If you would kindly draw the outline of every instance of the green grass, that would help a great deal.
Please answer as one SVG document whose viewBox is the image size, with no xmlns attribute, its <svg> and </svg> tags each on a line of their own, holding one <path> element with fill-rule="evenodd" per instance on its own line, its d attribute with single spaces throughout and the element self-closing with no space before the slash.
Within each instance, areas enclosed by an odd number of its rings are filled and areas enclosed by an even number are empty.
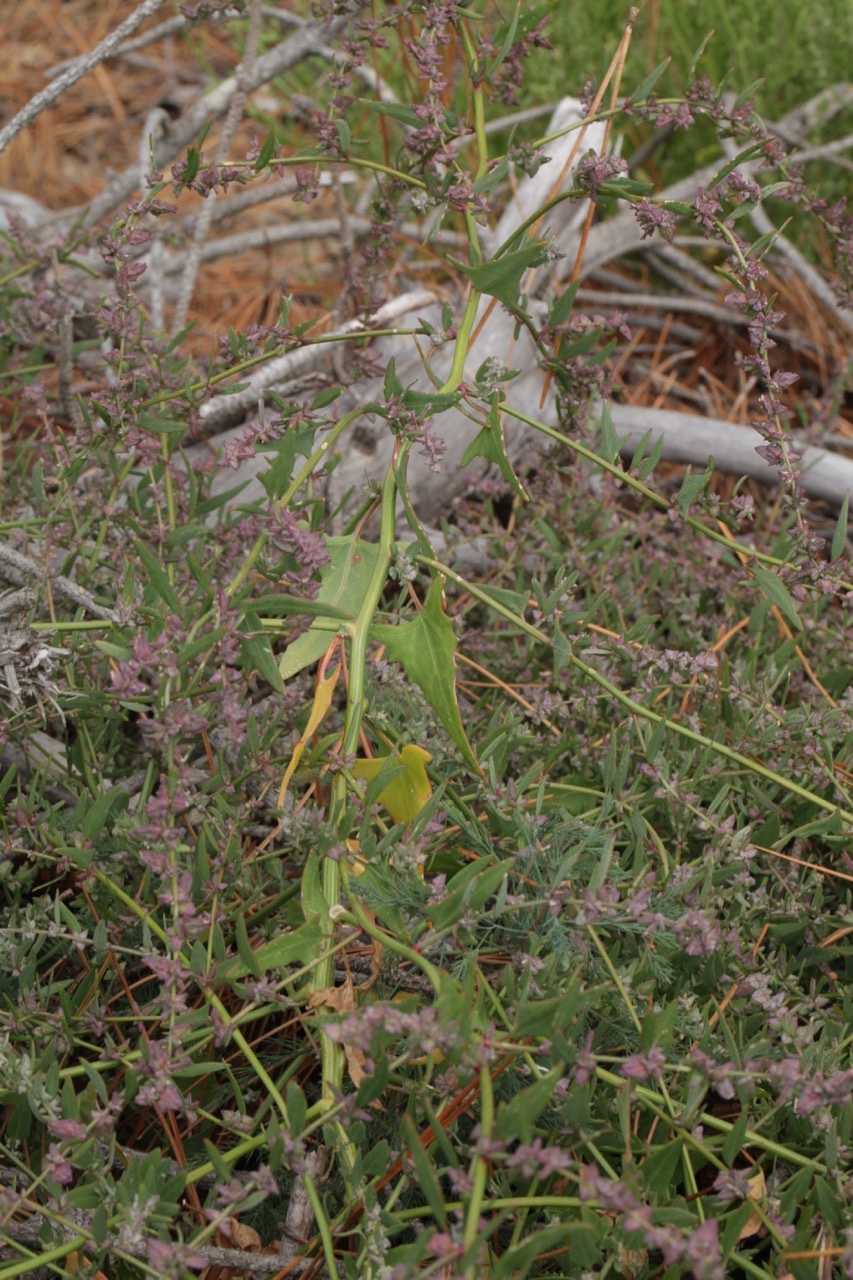
<svg viewBox="0 0 853 1280">
<path fill-rule="evenodd" d="M 660 91 L 682 93 L 687 89 L 687 74 L 703 44 L 705 48 L 696 68 L 719 87 L 725 80 L 736 93 L 755 83 L 756 109 L 770 120 L 780 117 L 831 84 L 848 81 L 853 60 L 853 13 L 845 0 L 829 0 L 817 6 L 797 0 L 739 2 L 735 0 L 662 0 L 654 5 L 642 4 L 632 40 L 622 88 L 626 92 L 665 57 L 672 61 Z M 577 90 L 590 77 L 600 81 L 620 41 L 626 6 L 611 0 L 593 6 L 556 5 L 548 27 L 555 52 L 534 52 L 527 94 L 539 101 L 547 101 Z"/>
</svg>

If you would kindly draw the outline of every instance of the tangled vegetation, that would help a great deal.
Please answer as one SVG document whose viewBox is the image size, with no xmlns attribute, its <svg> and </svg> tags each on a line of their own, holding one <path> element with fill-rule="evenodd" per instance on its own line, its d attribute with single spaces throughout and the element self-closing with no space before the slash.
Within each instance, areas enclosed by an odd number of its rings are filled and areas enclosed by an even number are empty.
<svg viewBox="0 0 853 1280">
<path fill-rule="evenodd" d="M 142 194 L 124 174 L 63 220 L 39 223 L 8 210 L 0 248 L 0 372 L 4 425 L 0 680 L 4 701 L 0 883 L 0 1275 L 249 1275 L 362 1278 L 853 1276 L 851 949 L 853 710 L 848 505 L 810 500 L 799 463 L 818 395 L 776 358 L 787 342 L 777 286 L 778 230 L 753 235 L 750 217 L 766 200 L 824 253 L 838 308 L 822 313 L 827 333 L 850 313 L 852 222 L 844 202 L 810 186 L 753 106 L 708 80 L 699 54 L 680 96 L 663 94 L 663 70 L 622 83 L 629 31 L 563 136 L 604 125 L 602 148 L 577 147 L 570 179 L 500 244 L 489 234 L 517 188 L 557 145 L 537 118 L 497 128 L 524 86 L 525 59 L 548 52 L 547 7 L 447 1 L 324 5 L 286 31 L 253 0 L 242 18 L 218 3 L 179 5 L 187 48 L 208 23 L 242 53 L 218 135 L 192 113 L 146 118 Z M 715 273 L 731 320 L 729 361 L 778 487 L 667 462 L 651 434 L 628 458 L 606 404 L 619 401 L 641 352 L 624 309 L 581 299 L 583 235 L 628 208 L 642 237 Z M 293 216 L 332 190 L 341 241 L 332 303 L 309 315 L 287 296 L 267 318 L 206 335 L 187 320 L 216 200 L 259 192 L 287 182 Z M 463 467 L 489 462 L 441 522 L 424 520 L 408 467 L 418 457 L 443 485 L 448 415 L 464 415 L 471 432 Z M 642 146 L 694 132 L 718 141 L 713 175 L 685 198 L 656 193 Z M 512 348 L 471 357 L 487 305 L 527 336 L 553 413 L 512 403 Z M 383 476 L 331 511 L 326 490 L 356 428 L 394 439 Z M 271 360 L 322 356 L 337 341 L 336 358 L 260 391 L 219 449 L 206 444 L 216 415 Z M 528 281 L 558 261 L 553 226 L 577 207 L 585 218 L 575 274 L 551 275 L 537 310 Z M 377 324 L 377 314 L 415 281 L 430 284 L 441 319 L 423 309 Z M 822 387 L 825 434 L 841 434 L 848 370 L 838 361 Z M 285 73 L 320 44 L 337 52 L 311 84 L 309 103 Z M 376 343 L 404 339 L 433 378 L 416 388 Z M 521 468 L 510 441 L 523 423 L 542 443 Z M 298 99 L 300 119 L 282 123 L 281 101 Z M 254 489 L 237 467 L 258 463 Z"/>
</svg>

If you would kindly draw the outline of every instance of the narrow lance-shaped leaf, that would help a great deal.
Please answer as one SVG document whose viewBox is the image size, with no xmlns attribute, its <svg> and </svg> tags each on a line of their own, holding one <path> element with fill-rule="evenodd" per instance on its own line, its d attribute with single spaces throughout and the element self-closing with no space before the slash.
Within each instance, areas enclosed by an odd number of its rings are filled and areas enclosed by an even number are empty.
<svg viewBox="0 0 853 1280">
<path fill-rule="evenodd" d="M 800 630 L 801 624 L 795 603 L 787 587 L 776 574 L 756 564 L 752 566 L 751 571 L 754 578 L 762 593 L 771 604 L 776 606 L 783 615 L 796 627 Z"/>
<path fill-rule="evenodd" d="M 308 721 L 302 734 L 294 749 L 292 757 L 281 782 L 278 799 L 278 808 L 283 807 L 288 788 L 306 746 L 329 710 L 333 693 L 340 673 L 340 667 L 336 666 L 327 678 L 321 672 Z"/>
</svg>

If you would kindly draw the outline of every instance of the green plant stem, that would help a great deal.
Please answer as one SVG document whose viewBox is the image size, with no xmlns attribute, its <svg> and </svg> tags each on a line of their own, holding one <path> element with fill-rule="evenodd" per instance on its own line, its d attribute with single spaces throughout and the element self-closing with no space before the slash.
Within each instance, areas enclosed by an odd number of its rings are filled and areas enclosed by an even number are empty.
<svg viewBox="0 0 853 1280">
<path fill-rule="evenodd" d="M 604 945 L 592 925 L 586 924 L 586 929 L 601 957 L 618 991 L 638 1033 L 642 1032 L 642 1024 L 621 977 Z"/>
<path fill-rule="evenodd" d="M 330 333 L 316 336 L 306 343 L 285 343 L 274 349 L 255 356 L 248 357 L 222 371 L 189 384 L 187 391 L 191 395 L 199 395 L 273 360 L 305 348 L 341 342 L 367 342 L 383 336 L 410 336 L 424 332 L 420 329 L 390 327 L 386 328 L 358 328 L 345 333 Z M 139 404 L 142 411 L 176 401 L 176 393 L 172 391 L 150 397 Z M 221 398 L 226 398 L 232 391 L 226 387 Z M 46 365 L 49 370 L 54 365 Z"/>
<path fill-rule="evenodd" d="M 470 339 L 476 317 L 479 302 L 481 295 L 470 285 L 466 302 L 465 311 L 458 327 L 451 368 L 445 382 L 440 389 L 441 393 L 451 392 L 458 388 L 463 379 L 465 363 L 468 353 Z"/>
<path fill-rule="evenodd" d="M 826 1166 L 822 1162 L 802 1155 L 795 1149 L 766 1138 L 755 1129 L 748 1129 L 743 1136 L 743 1146 L 755 1146 L 783 1161 L 821 1173 L 826 1173 Z M 704 1143 L 699 1143 L 689 1131 L 677 1125 L 672 1115 L 667 1113 L 661 1095 L 645 1086 L 632 1082 L 634 1094 L 668 1125 L 679 1130 L 695 1149 L 721 1169 L 725 1167 L 722 1162 Z M 725 1134 L 731 1133 L 735 1124 L 720 1119 L 705 1111 L 698 1116 L 697 1123 Z M 624 1078 L 597 1065 L 594 1073 L 599 1079 L 614 1087 L 625 1088 L 627 1083 Z"/>
<path fill-rule="evenodd" d="M 466 1206 L 463 1240 L 466 1253 L 474 1249 L 477 1239 L 480 1217 L 484 1202 L 488 1171 L 486 1161 L 482 1154 L 476 1152 L 473 1157 L 470 1172 L 472 1187 Z M 488 1141 L 491 1137 L 494 1121 L 494 1105 L 493 1084 L 488 1066 L 484 1064 L 480 1070 L 480 1108 L 479 1131 L 482 1139 Z M 476 1258 L 472 1258 L 466 1267 L 465 1274 L 468 1280 L 477 1280 L 478 1266 Z"/>
<path fill-rule="evenodd" d="M 380 533 L 376 563 L 362 603 L 351 629 L 350 681 L 342 749 L 344 754 L 354 754 L 357 750 L 364 712 L 366 659 L 370 628 L 388 577 L 394 539 L 394 525 L 396 510 L 396 469 L 392 465 L 387 471 L 382 490 Z M 402 466 L 409 446 L 403 443 L 397 467 Z"/>
<path fill-rule="evenodd" d="M 333 1277 L 337 1275 L 337 1267 L 334 1252 L 334 1246 L 328 1218 L 321 1200 L 310 1174 L 306 1172 L 302 1176 L 306 1192 L 314 1213 L 317 1229 L 322 1242 L 324 1255 L 329 1276 Z"/>
<path fill-rule="evenodd" d="M 667 729 L 696 744 L 705 747 L 768 781 L 832 814 L 837 813 L 846 822 L 853 824 L 853 813 L 845 809 L 746 756 L 676 721 L 670 720 L 636 702 L 581 659 L 572 654 L 569 661 L 571 665 L 591 679 L 634 715 L 638 715 L 652 723 L 664 725 Z"/>
<path fill-rule="evenodd" d="M 46 1268 L 52 1268 L 54 1264 L 61 1263 L 71 1255 L 89 1247 L 94 1251 L 99 1249 L 91 1235 L 80 1235 L 68 1239 L 51 1249 L 41 1250 L 36 1254 L 32 1254 L 18 1262 L 5 1262 L 0 1265 L 0 1280 L 11 1280 L 15 1277 Z M 112 1255 L 123 1260 L 132 1269 L 141 1269 L 149 1276 L 156 1277 L 156 1271 L 144 1261 L 111 1244 L 110 1251 Z M 60 1274 L 66 1275 L 64 1268 Z"/>
<path fill-rule="evenodd" d="M 275 1103 L 286 1127 L 288 1122 L 286 1105 L 278 1089 L 241 1031 L 235 1024 L 225 1005 L 214 992 L 202 989 L 205 1001 L 213 1007 L 230 1030 L 235 1042 L 258 1078 L 267 1090 L 269 1096 Z M 147 911 L 100 869 L 94 869 L 97 880 L 141 920 L 145 922 L 153 934 L 157 936 L 167 950 L 172 951 L 166 932 Z M 189 968 L 191 962 L 183 951 L 175 953 L 178 960 Z"/>
<path fill-rule="evenodd" d="M 354 755 L 357 751 L 365 707 L 365 684 L 366 658 L 370 627 L 388 576 L 394 533 L 396 486 L 394 466 L 388 468 L 383 485 L 379 547 L 375 566 L 357 617 L 349 628 L 351 639 L 347 706 L 341 751 L 346 755 Z M 342 1089 L 345 1059 L 343 1047 L 324 1035 L 321 1039 L 322 1100 L 328 1108 L 333 1105 L 335 1094 Z M 331 938 L 333 919 L 340 919 L 341 869 L 338 859 L 325 858 L 322 863 L 322 891 L 330 913 L 325 924 Z M 339 827 L 346 814 L 347 781 L 340 773 L 333 782 L 329 822 Z M 334 975 L 332 950 L 327 947 L 314 971 L 310 985 L 312 992 L 332 986 Z M 344 1128 L 336 1125 L 337 1149 L 344 1167 L 344 1176 L 348 1180 L 355 1161 L 355 1150 Z M 341 829 L 340 837 L 343 842 L 350 833 Z"/>
<path fill-rule="evenodd" d="M 38 632 L 46 632 L 52 634 L 66 634 L 91 631 L 110 630 L 116 625 L 111 619 L 97 619 L 95 620 L 67 621 L 59 620 L 55 622 L 34 622 L 29 624 L 32 630 Z"/>
<path fill-rule="evenodd" d="M 533 1210 L 544 1209 L 565 1209 L 576 1210 L 582 1207 L 583 1202 L 576 1196 L 560 1196 L 545 1194 L 540 1196 L 523 1195 L 508 1197 L 497 1197 L 489 1200 L 489 1208 L 494 1211 L 511 1210 L 516 1208 Z M 431 1216 L 432 1210 L 428 1205 L 397 1209 L 397 1217 L 402 1221 L 409 1221 L 419 1218 Z M 448 1213 L 458 1213 L 465 1207 L 461 1202 L 448 1200 L 444 1203 Z"/>
<path fill-rule="evenodd" d="M 662 510 L 669 510 L 669 501 L 616 463 L 609 461 L 580 442 L 504 403 L 502 411 L 532 427 L 538 431 L 575 452 L 601 469 L 607 472 Z M 713 529 L 695 517 L 686 516 L 683 523 L 702 535 L 724 547 L 731 553 L 741 549 L 724 535 Z M 763 564 L 775 567 L 785 567 L 785 560 L 751 548 L 749 556 Z M 853 590 L 853 581 L 844 581 L 838 584 L 846 590 Z"/>
<path fill-rule="evenodd" d="M 344 430 L 368 410 L 364 405 L 353 410 L 327 431 L 321 443 L 314 451 L 300 471 L 293 479 L 277 503 L 281 509 L 285 509 L 302 486 L 318 467 Z M 262 532 L 257 538 L 240 569 L 225 590 L 226 597 L 233 598 L 248 577 L 266 545 L 267 535 Z"/>
<path fill-rule="evenodd" d="M 337 919 L 354 925 L 359 928 L 375 941 L 415 966 L 428 978 L 436 994 L 440 995 L 442 988 L 442 974 L 440 970 L 416 950 L 401 942 L 396 938 L 384 932 L 372 923 L 360 903 L 354 895 L 350 895 L 351 906 L 348 910 L 340 909 L 336 915 Z"/>
<path fill-rule="evenodd" d="M 846 823 L 853 824 L 853 812 L 845 809 L 720 742 L 666 717 L 637 702 L 576 655 L 570 654 L 568 663 L 586 676 L 629 712 L 657 725 L 662 725 L 670 731 L 729 760 L 796 796 L 831 814 L 838 814 Z M 418 555 L 415 561 L 442 574 L 462 587 L 494 612 L 498 613 L 534 639 L 551 648 L 554 642 L 545 633 L 488 595 L 449 567 L 431 558 Z"/>
</svg>

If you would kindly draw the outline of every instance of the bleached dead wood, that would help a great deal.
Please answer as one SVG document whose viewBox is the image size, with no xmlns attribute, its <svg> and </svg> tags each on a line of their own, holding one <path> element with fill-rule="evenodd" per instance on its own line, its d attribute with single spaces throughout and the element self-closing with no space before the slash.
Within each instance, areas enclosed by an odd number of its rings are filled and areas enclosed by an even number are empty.
<svg viewBox="0 0 853 1280">
<path fill-rule="evenodd" d="M 617 434 L 624 443 L 621 450 L 623 457 L 631 459 L 646 432 L 651 432 L 651 445 L 663 438 L 663 459 L 704 466 L 711 457 L 722 470 L 738 475 L 747 475 L 770 485 L 777 483 L 776 471 L 755 450 L 764 443 L 760 434 L 751 427 L 707 417 L 659 409 L 647 409 L 635 406 L 611 404 L 609 409 Z M 838 506 L 846 493 L 853 495 L 853 461 L 821 448 L 805 447 L 800 462 L 804 490 L 811 496 Z"/>
<path fill-rule="evenodd" d="M 704 466 L 711 456 L 719 468 L 773 483 L 775 472 L 754 450 L 763 440 L 753 429 L 691 415 L 647 411 L 617 404 L 610 408 L 619 433 L 626 436 L 624 452 L 629 457 L 647 430 L 663 438 L 663 457 Z M 532 340 L 525 330 L 515 337 L 515 320 L 499 306 L 491 306 L 477 340 L 471 346 L 464 376 L 469 382 L 486 356 L 497 355 L 522 374 L 507 386 L 508 404 L 552 428 L 558 425 L 553 395 L 540 404 L 544 381 Z M 414 450 L 409 463 L 409 486 L 415 508 L 427 524 L 438 524 L 469 485 L 489 469 L 480 459 L 463 473 L 460 461 L 479 427 L 466 413 L 450 410 L 434 424 L 448 447 L 438 476 Z M 363 417 L 339 446 L 342 458 L 329 480 L 329 506 L 345 513 L 355 505 L 368 482 L 380 480 L 390 464 L 394 443 L 384 422 Z M 381 368 L 393 358 L 402 385 L 427 391 L 448 376 L 452 354 L 450 346 L 432 352 L 405 336 L 379 338 L 374 347 Z M 494 239 L 500 244 L 553 194 L 552 185 L 576 144 L 570 133 L 548 147 L 553 160 L 532 179 L 519 184 L 517 193 L 501 220 Z M 853 463 L 823 450 L 809 448 L 802 463 L 805 492 L 838 506 L 852 486 Z M 631 211 L 594 228 L 585 254 L 582 276 L 626 251 L 646 248 Z M 546 218 L 540 232 L 551 232 L 563 257 L 556 275 L 574 261 L 581 210 L 568 212 L 561 206 Z M 246 411 L 257 404 L 259 395 L 281 377 L 291 377 L 310 363 L 307 352 L 296 352 L 257 374 L 241 399 Z M 533 428 L 505 415 L 507 454 L 514 463 L 543 452 L 547 443 Z M 222 490 L 246 480 L 240 502 L 263 496 L 258 474 L 264 462 L 253 458 L 215 482 Z M 383 397 L 382 379 L 350 389 L 338 403 L 341 414 Z M 206 431 L 230 419 L 237 398 L 224 397 L 201 409 Z M 718 170 L 718 163 L 667 190 L 666 198 L 687 198 Z M 534 301 L 553 281 L 542 267 L 525 282 L 534 315 L 541 316 L 543 303 Z M 408 297 L 408 310 L 441 330 L 441 306 Z M 577 104 L 566 100 L 551 121 L 550 134 L 565 126 L 579 110 Z M 716 305 L 710 318 L 738 323 L 743 318 Z M 601 135 L 591 135 L 576 150 L 576 156 L 601 145 Z M 490 300 L 481 301 L 478 319 L 485 315 Z M 571 183 L 571 165 L 565 173 L 563 186 Z M 425 371 L 424 356 L 429 360 L 431 379 Z"/>
</svg>

